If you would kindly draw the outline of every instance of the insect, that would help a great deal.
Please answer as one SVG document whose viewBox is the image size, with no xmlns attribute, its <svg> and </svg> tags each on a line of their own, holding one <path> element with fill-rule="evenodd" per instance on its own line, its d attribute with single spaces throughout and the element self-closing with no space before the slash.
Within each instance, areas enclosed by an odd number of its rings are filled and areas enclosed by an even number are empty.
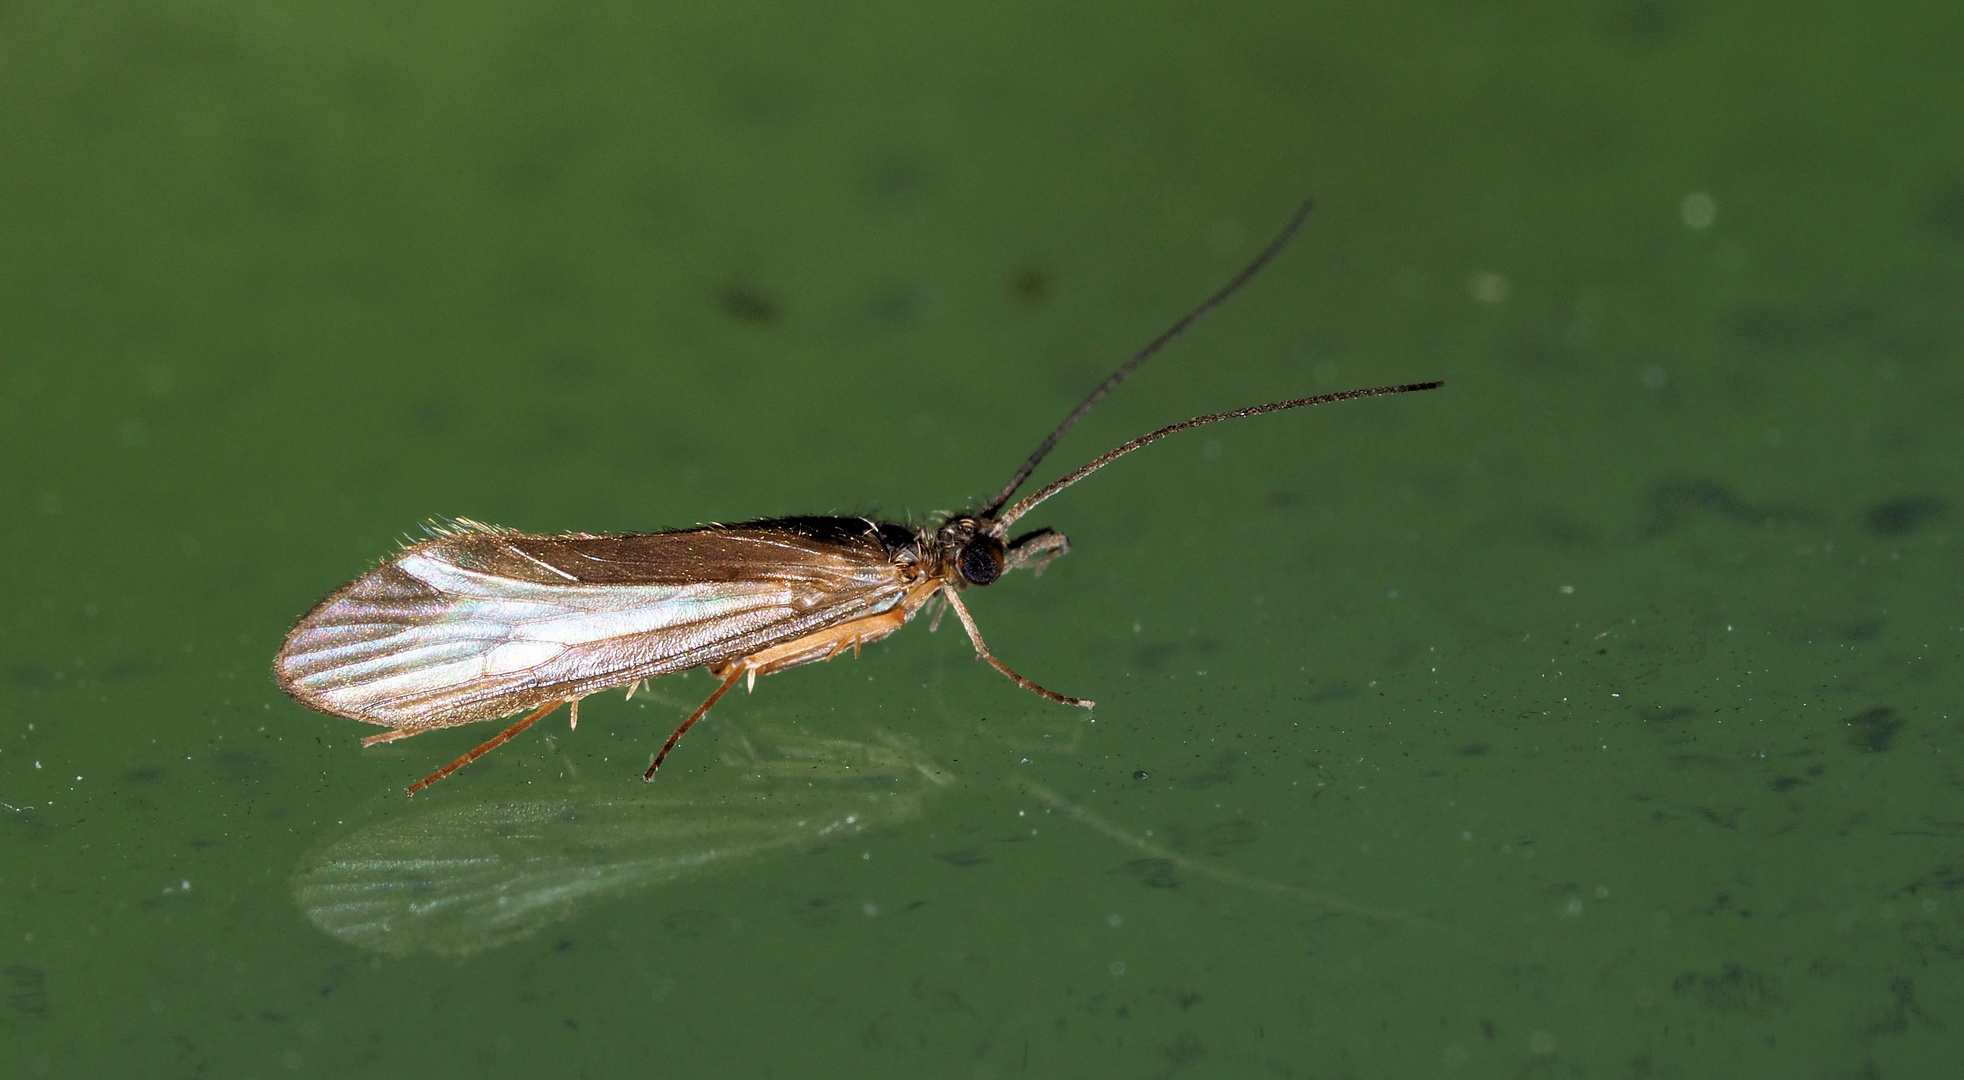
<svg viewBox="0 0 1964 1080">
<path fill-rule="evenodd" d="M 437 529 L 331 595 L 297 621 L 273 663 L 276 682 L 289 696 L 316 710 L 390 728 L 363 740 L 364 747 L 450 726 L 523 714 L 497 735 L 407 789 L 412 795 L 512 738 L 565 703 L 576 728 L 579 700 L 593 692 L 625 687 L 629 696 L 647 679 L 703 665 L 719 684 L 671 733 L 642 777 L 649 781 L 684 734 L 737 683 L 832 657 L 881 640 L 938 600 L 931 629 L 952 609 L 981 658 L 1017 685 L 1055 702 L 1089 708 L 1095 703 L 1051 691 L 1021 676 L 991 653 L 961 597 L 964 589 L 989 585 L 1012 568 L 1039 571 L 1070 548 L 1066 536 L 1045 527 L 1010 537 L 1009 528 L 1044 501 L 1116 459 L 1177 432 L 1212 423 L 1355 398 L 1434 389 L 1440 381 L 1349 390 L 1195 417 L 1136 437 L 1013 503 L 1012 499 L 1065 432 L 1144 361 L 1243 285 L 1286 246 L 1313 207 L 1306 201 L 1276 237 L 1235 277 L 1119 367 L 1051 431 L 994 499 L 929 528 L 842 517 L 801 516 L 634 535 L 536 535 L 461 521 Z"/>
</svg>

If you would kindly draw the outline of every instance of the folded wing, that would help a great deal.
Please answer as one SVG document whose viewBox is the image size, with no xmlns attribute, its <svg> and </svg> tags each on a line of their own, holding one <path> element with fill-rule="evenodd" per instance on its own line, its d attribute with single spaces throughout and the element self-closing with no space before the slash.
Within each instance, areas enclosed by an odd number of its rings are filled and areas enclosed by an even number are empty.
<svg viewBox="0 0 1964 1080">
<path fill-rule="evenodd" d="M 508 715 L 538 705 L 738 656 L 840 622 L 890 609 L 905 591 L 905 578 L 875 534 L 817 539 L 786 527 L 721 527 L 631 536 L 540 536 L 469 525 L 416 545 L 327 598 L 294 627 L 274 663 L 275 677 L 284 691 L 313 709 L 396 728 L 422 730 Z"/>
</svg>

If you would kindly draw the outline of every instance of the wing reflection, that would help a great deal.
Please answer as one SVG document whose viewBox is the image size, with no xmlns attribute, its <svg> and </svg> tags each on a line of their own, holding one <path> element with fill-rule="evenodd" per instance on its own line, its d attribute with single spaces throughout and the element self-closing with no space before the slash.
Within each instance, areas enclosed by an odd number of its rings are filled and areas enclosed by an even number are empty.
<svg viewBox="0 0 1964 1080">
<path fill-rule="evenodd" d="M 954 778 L 912 744 L 888 735 L 864 741 L 812 737 L 786 731 L 760 730 L 743 735 L 731 731 L 723 755 L 726 767 L 711 789 L 671 795 L 677 785 L 576 785 L 543 799 L 459 804 L 439 802 L 363 828 L 312 854 L 292 880 L 296 903 L 314 923 L 347 943 L 395 956 L 418 952 L 461 955 L 506 944 L 570 915 L 576 907 L 778 853 L 793 853 L 913 817 Z"/>
</svg>

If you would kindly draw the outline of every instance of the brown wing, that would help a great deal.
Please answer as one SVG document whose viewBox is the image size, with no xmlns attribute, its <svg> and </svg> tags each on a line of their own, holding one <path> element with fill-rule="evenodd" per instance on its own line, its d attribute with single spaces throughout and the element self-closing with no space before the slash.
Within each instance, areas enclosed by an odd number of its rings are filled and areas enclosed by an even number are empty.
<svg viewBox="0 0 1964 1080">
<path fill-rule="evenodd" d="M 273 667 L 281 689 L 319 711 L 403 729 L 420 730 L 503 716 L 538 705 L 734 657 L 844 621 L 888 610 L 903 596 L 908 578 L 875 528 L 818 530 L 764 523 L 625 536 L 540 536 L 470 525 L 413 546 L 324 600 L 292 629 Z"/>
</svg>

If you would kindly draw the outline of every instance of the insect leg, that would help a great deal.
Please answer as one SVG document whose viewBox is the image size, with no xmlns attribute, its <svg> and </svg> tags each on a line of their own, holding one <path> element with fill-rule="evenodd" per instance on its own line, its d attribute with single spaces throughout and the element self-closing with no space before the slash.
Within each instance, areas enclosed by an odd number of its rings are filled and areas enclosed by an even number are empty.
<svg viewBox="0 0 1964 1080">
<path fill-rule="evenodd" d="M 1032 569 L 1033 574 L 1040 575 L 1051 560 L 1069 552 L 1070 548 L 1067 536 L 1047 528 L 1043 528 L 1018 536 L 1007 545 L 1005 553 L 1005 569 L 1028 567 Z"/>
<path fill-rule="evenodd" d="M 509 740 L 566 702 L 552 701 L 534 710 L 498 734 L 437 771 L 408 787 L 407 794 L 411 796 Z"/>
<path fill-rule="evenodd" d="M 1088 708 L 1093 708 L 1096 702 L 1062 695 L 1047 689 L 1021 676 L 997 659 L 989 652 L 980 635 L 979 630 L 954 590 L 944 586 L 941 591 L 948 605 L 955 611 L 976 649 L 977 655 L 1018 685 L 1052 701 Z"/>
<path fill-rule="evenodd" d="M 419 733 L 421 729 L 396 729 L 387 732 L 363 738 L 360 743 L 364 748 L 407 737 Z"/>
<path fill-rule="evenodd" d="M 665 758 L 683 735 L 751 668 L 742 659 L 730 664 L 730 670 L 716 690 L 673 731 L 644 774 L 644 781 L 651 781 Z"/>
<path fill-rule="evenodd" d="M 699 720 L 739 679 L 747 678 L 752 688 L 756 678 L 800 665 L 830 659 L 850 647 L 857 651 L 860 645 L 877 641 L 898 630 L 915 610 L 941 586 L 931 579 L 914 587 L 889 610 L 836 625 L 709 668 L 710 674 L 723 680 L 716 690 L 673 732 L 643 776 L 649 781 L 685 732 Z"/>
</svg>

